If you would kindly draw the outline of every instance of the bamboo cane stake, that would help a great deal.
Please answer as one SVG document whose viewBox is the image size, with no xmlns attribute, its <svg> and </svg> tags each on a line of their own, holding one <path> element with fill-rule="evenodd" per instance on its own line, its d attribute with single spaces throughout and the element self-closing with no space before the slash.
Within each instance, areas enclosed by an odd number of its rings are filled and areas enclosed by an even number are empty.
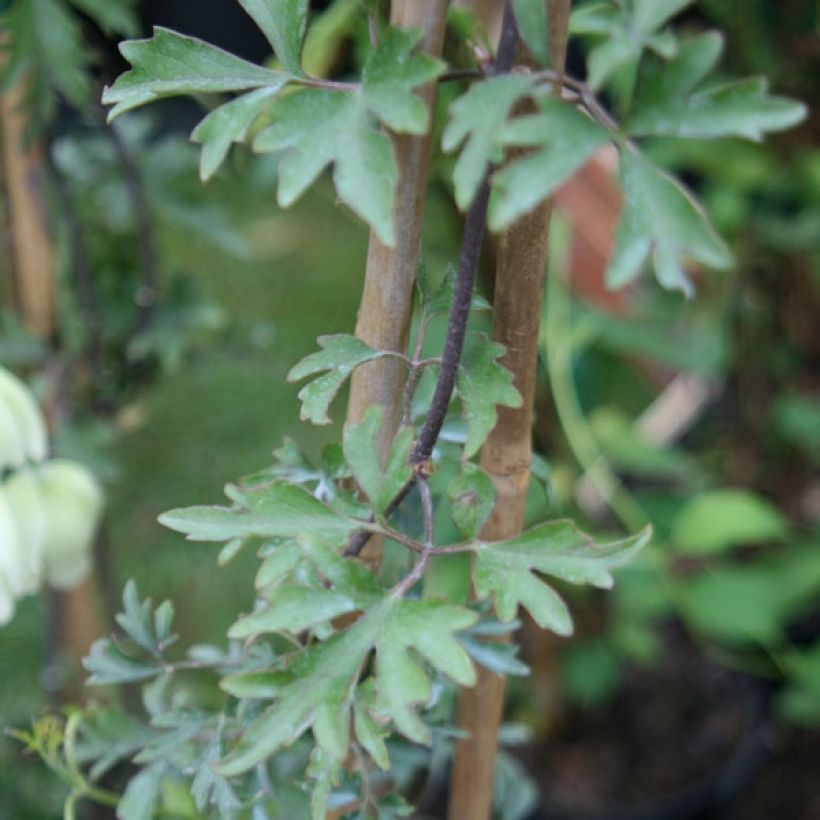
<svg viewBox="0 0 820 820">
<path fill-rule="evenodd" d="M 413 299 L 413 291 L 420 247 L 424 202 L 432 144 L 432 128 L 425 136 L 392 135 L 399 172 L 396 196 L 395 225 L 396 243 L 394 248 L 386 247 L 371 231 L 363 290 L 355 331 L 357 336 L 371 347 L 404 352 L 408 342 Z M 347 415 L 348 423 L 358 423 L 371 405 L 382 407 L 384 421 L 380 438 L 381 454 L 385 456 L 401 421 L 401 400 L 405 371 L 402 363 L 390 358 L 368 363 L 356 369 L 353 375 Z M 447 0 L 394 0 L 391 10 L 391 25 L 423 30 L 420 50 L 433 56 L 441 56 L 443 46 Z M 380 563 L 382 545 L 380 539 L 372 538 L 362 552 L 362 559 L 375 567 Z M 437 85 L 432 83 L 418 91 L 432 117 Z"/>
<path fill-rule="evenodd" d="M 537 348 L 543 298 L 549 227 L 552 203 L 548 200 L 501 235 L 498 246 L 493 336 L 507 348 L 502 362 L 512 373 L 523 400 L 520 409 L 498 407 L 498 422 L 481 449 L 481 468 L 492 478 L 497 494 L 496 506 L 481 535 L 484 540 L 504 540 L 522 531 L 530 476 L 532 426 L 536 379 Z M 449 820 L 487 820 L 491 815 L 497 739 L 504 703 L 505 679 L 479 666 L 477 684 L 472 688 L 461 690 L 456 723 L 468 735 L 456 745 L 449 811 Z M 565 57 L 569 0 L 548 0 L 551 54 L 555 70 L 562 70 Z"/>
</svg>

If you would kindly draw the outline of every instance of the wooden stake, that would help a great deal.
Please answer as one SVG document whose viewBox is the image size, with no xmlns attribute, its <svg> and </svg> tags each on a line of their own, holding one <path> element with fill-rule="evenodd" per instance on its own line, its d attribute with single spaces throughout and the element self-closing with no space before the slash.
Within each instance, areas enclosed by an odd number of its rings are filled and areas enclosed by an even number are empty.
<svg viewBox="0 0 820 820">
<path fill-rule="evenodd" d="M 512 373 L 524 400 L 520 409 L 498 407 L 498 422 L 482 448 L 481 466 L 494 482 L 497 494 L 496 506 L 481 535 L 484 540 L 503 540 L 517 535 L 523 527 L 530 473 L 533 409 L 536 381 L 537 348 L 543 298 L 549 227 L 552 203 L 547 201 L 502 234 L 498 246 L 494 312 L 494 338 L 508 349 L 502 362 Z M 456 744 L 449 811 L 450 820 L 487 820 L 491 817 L 497 738 L 504 706 L 504 679 L 480 667 L 476 687 L 462 690 L 459 697 L 457 724 L 468 736 Z M 549 1 L 550 42 L 554 68 L 561 70 L 564 62 L 569 0 Z"/>
</svg>

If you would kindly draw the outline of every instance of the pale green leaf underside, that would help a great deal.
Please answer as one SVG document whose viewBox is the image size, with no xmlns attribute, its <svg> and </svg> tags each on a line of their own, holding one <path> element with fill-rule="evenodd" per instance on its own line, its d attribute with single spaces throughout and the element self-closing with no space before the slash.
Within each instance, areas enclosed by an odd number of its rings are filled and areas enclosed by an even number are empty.
<svg viewBox="0 0 820 820">
<path fill-rule="evenodd" d="M 346 380 L 357 366 L 389 354 L 383 351 L 374 350 L 351 334 L 337 334 L 318 337 L 318 342 L 321 350 L 308 356 L 292 368 L 287 375 L 288 381 L 297 381 L 319 373 L 326 373 L 302 388 L 298 395 L 302 403 L 301 418 L 316 424 L 329 424 L 328 408 Z"/>
<path fill-rule="evenodd" d="M 610 287 L 619 287 L 632 281 L 638 276 L 651 256 L 657 278 L 665 288 L 679 290 L 691 296 L 692 286 L 685 272 L 685 259 L 689 257 L 709 267 L 723 269 L 731 265 L 732 259 L 728 248 L 714 231 L 700 205 L 676 180 L 658 169 L 636 152 L 626 150 L 621 152 L 621 179 L 625 200 L 623 213 L 617 230 L 615 248 L 607 272 L 607 281 Z"/>
<path fill-rule="evenodd" d="M 196 38 L 185 36 L 160 27 L 155 27 L 152 39 L 126 41 L 120 45 L 120 51 L 132 67 L 103 92 L 103 104 L 114 104 L 108 119 L 113 119 L 124 112 L 162 98 L 182 94 L 214 93 L 246 90 L 271 85 L 279 88 L 291 75 L 257 66 Z"/>
</svg>

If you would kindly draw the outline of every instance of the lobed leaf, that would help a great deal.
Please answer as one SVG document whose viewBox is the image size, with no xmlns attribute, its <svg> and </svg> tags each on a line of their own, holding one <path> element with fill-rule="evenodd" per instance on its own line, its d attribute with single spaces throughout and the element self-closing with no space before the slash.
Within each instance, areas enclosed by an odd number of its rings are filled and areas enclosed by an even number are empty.
<svg viewBox="0 0 820 820">
<path fill-rule="evenodd" d="M 666 58 L 672 58 L 677 50 L 677 39 L 672 35 L 659 30 L 676 14 L 692 2 L 692 0 L 638 0 L 634 4 L 593 3 L 582 6 L 574 11 L 570 20 L 570 30 L 572 34 L 583 34 L 605 38 L 590 50 L 588 58 L 588 82 L 593 91 L 597 91 L 618 72 L 638 63 L 646 48 Z"/>
<path fill-rule="evenodd" d="M 648 67 L 642 80 L 641 92 L 632 115 L 625 126 L 627 132 L 639 136 L 671 136 L 689 138 L 708 138 L 734 136 L 760 141 L 765 132 L 786 129 L 804 118 L 807 109 L 801 103 L 781 97 L 769 96 L 767 82 L 760 77 L 710 86 L 697 92 L 697 87 L 714 67 L 723 49 L 722 36 L 716 32 L 707 32 L 682 42 L 678 52 L 668 64 Z"/>
<path fill-rule="evenodd" d="M 414 93 L 414 89 L 427 84 L 441 74 L 445 67 L 443 62 L 424 54 L 414 54 L 413 50 L 422 38 L 422 31 L 391 28 L 383 32 L 378 46 L 368 60 L 363 70 L 361 93 L 368 108 L 386 126 L 396 132 L 421 135 L 427 132 L 429 124 L 428 110 L 421 98 Z"/>
<path fill-rule="evenodd" d="M 496 492 L 493 482 L 482 470 L 469 462 L 462 464 L 462 471 L 448 486 L 447 493 L 451 503 L 451 514 L 454 522 L 463 535 L 470 540 L 477 537 L 489 518 L 495 504 Z"/>
<path fill-rule="evenodd" d="M 193 141 L 202 145 L 200 165 L 200 176 L 203 181 L 209 180 L 222 164 L 232 144 L 244 142 L 251 126 L 258 116 L 270 105 L 272 100 L 289 78 L 282 74 L 280 83 L 273 83 L 240 96 L 214 109 L 198 124 L 191 135 Z"/>
<path fill-rule="evenodd" d="M 458 373 L 457 383 L 463 414 L 469 427 L 464 449 L 464 458 L 470 458 L 475 454 L 495 425 L 497 418 L 496 405 L 516 408 L 521 406 L 522 397 L 514 385 L 512 373 L 497 361 L 505 352 L 504 346 L 496 342 L 492 342 L 483 334 L 468 334 Z"/>
<path fill-rule="evenodd" d="M 237 0 L 256 23 L 265 35 L 282 65 L 290 72 L 300 73 L 301 50 L 307 26 L 308 0 Z"/>
<path fill-rule="evenodd" d="M 624 210 L 617 231 L 614 251 L 606 274 L 609 287 L 620 287 L 638 277 L 651 255 L 658 280 L 665 288 L 680 290 L 688 296 L 694 291 L 684 269 L 684 258 L 688 256 L 712 268 L 728 268 L 731 263 L 731 255 L 723 241 L 714 231 L 700 205 L 676 180 L 658 169 L 636 152 L 626 150 L 621 152 L 621 181 L 625 199 Z"/>
<path fill-rule="evenodd" d="M 380 713 L 394 721 L 398 730 L 419 742 L 429 742 L 430 732 L 414 712 L 415 707 L 429 699 L 431 689 L 428 674 L 413 652 L 461 685 L 473 685 L 476 676 L 470 658 L 452 634 L 474 624 L 478 616 L 468 610 L 436 601 L 407 601 L 391 596 L 378 599 L 351 627 L 302 651 L 288 670 L 293 677 L 290 682 L 278 677 L 273 691 L 276 702 L 248 727 L 236 746 L 216 769 L 224 776 L 234 776 L 252 768 L 311 728 L 323 753 L 334 759 L 343 760 L 347 747 L 346 734 L 360 671 L 371 650 L 376 652 L 374 688 L 376 707 Z M 382 733 L 359 710 L 357 729 L 369 743 L 375 759 L 387 760 L 377 740 Z"/>
<path fill-rule="evenodd" d="M 394 439 L 383 468 L 381 462 L 379 440 L 383 419 L 382 408 L 374 406 L 368 409 L 359 425 L 347 424 L 343 436 L 344 455 L 359 486 L 368 497 L 377 515 L 382 515 L 392 501 L 412 478 L 412 469 L 409 463 L 409 456 L 413 441 L 413 429 L 403 427 Z"/>
<path fill-rule="evenodd" d="M 293 76 L 288 73 L 271 70 L 257 66 L 196 38 L 185 36 L 161 27 L 155 27 L 152 39 L 126 41 L 120 45 L 120 51 L 133 68 L 118 78 L 114 84 L 104 90 L 102 100 L 105 105 L 114 104 L 109 116 L 109 121 L 127 111 L 165 97 L 188 94 L 240 91 L 267 86 L 279 88 Z"/>
<path fill-rule="evenodd" d="M 586 584 L 609 589 L 612 585 L 611 571 L 629 562 L 648 542 L 651 536 L 651 529 L 647 528 L 634 536 L 605 544 L 597 544 L 571 521 L 555 521 L 539 525 L 508 541 L 479 544 L 473 567 L 473 581 L 477 596 L 484 598 L 493 595 L 498 616 L 504 622 L 515 618 L 519 606 L 524 606 L 542 628 L 548 628 L 563 636 L 572 632 L 572 622 L 566 606 L 557 594 L 534 573 L 543 573 L 574 584 Z"/>
<path fill-rule="evenodd" d="M 519 217 L 531 211 L 549 196 L 590 158 L 595 151 L 609 141 L 608 132 L 569 104 L 553 99 L 540 101 L 538 113 L 513 119 L 501 130 L 501 140 L 505 145 L 538 149 L 510 163 L 493 176 L 493 198 L 490 205 L 489 224 L 493 230 L 499 231 L 514 223 Z"/>
<path fill-rule="evenodd" d="M 322 350 L 309 355 L 290 370 L 287 376 L 288 381 L 292 382 L 327 371 L 324 375 L 304 386 L 298 394 L 302 403 L 301 418 L 316 424 L 329 424 L 328 408 L 343 384 L 357 366 L 389 354 L 369 347 L 354 336 L 346 334 L 320 336 L 317 341 Z"/>
<path fill-rule="evenodd" d="M 805 118 L 807 110 L 803 104 L 787 98 L 768 95 L 768 82 L 762 78 L 750 78 L 716 86 L 684 98 L 668 98 L 665 102 L 637 111 L 627 124 L 627 131 L 638 136 L 670 136 L 688 138 L 710 138 L 734 136 L 760 141 L 766 132 L 784 130 L 796 124 Z"/>
<path fill-rule="evenodd" d="M 535 81 L 530 77 L 518 74 L 511 74 L 491 78 L 474 85 L 450 107 L 450 119 L 443 133 L 442 146 L 447 153 L 464 144 L 455 166 L 453 178 L 457 204 L 462 211 L 466 210 L 472 202 L 491 163 L 499 161 L 501 157 L 500 138 L 504 127 L 516 103 L 531 91 Z"/>
<path fill-rule="evenodd" d="M 234 490 L 234 495 L 242 502 L 233 507 L 202 506 L 173 510 L 159 516 L 160 523 L 187 536 L 188 540 L 201 541 L 226 541 L 250 536 L 292 538 L 305 534 L 326 539 L 333 543 L 343 543 L 360 524 L 352 520 L 340 516 L 301 487 L 280 481 L 242 493 Z"/>
</svg>

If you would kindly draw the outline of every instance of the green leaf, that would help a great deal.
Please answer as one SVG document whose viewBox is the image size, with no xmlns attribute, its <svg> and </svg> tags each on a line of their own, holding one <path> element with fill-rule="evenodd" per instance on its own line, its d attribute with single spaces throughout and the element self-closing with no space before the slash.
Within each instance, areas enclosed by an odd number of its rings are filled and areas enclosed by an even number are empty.
<svg viewBox="0 0 820 820">
<path fill-rule="evenodd" d="M 429 743 L 431 739 L 429 730 L 415 713 L 414 707 L 429 700 L 432 691 L 426 672 L 410 653 L 411 648 L 461 687 L 475 684 L 475 671 L 469 656 L 451 633 L 471 627 L 477 621 L 477 615 L 465 609 L 436 601 L 403 601 L 383 624 L 377 645 L 376 672 L 376 686 L 379 711 L 393 720 L 399 732 L 417 743 Z"/>
<path fill-rule="evenodd" d="M 354 728 L 357 740 L 381 769 L 387 771 L 390 767 L 389 755 L 384 741 L 388 734 L 378 723 L 364 706 L 357 703 L 354 707 Z"/>
<path fill-rule="evenodd" d="M 90 55 L 83 42 L 82 30 L 76 17 L 65 4 L 56 0 L 27 0 L 27 2 L 16 2 L 0 14 L 0 28 L 11 35 L 3 47 L 4 60 L 0 69 L 3 91 L 26 79 L 28 86 L 24 103 L 37 127 L 42 127 L 54 114 L 57 95 L 61 95 L 78 108 L 89 103 L 91 91 L 91 82 L 89 72 Z"/>
<path fill-rule="evenodd" d="M 153 820 L 159 802 L 162 779 L 163 764 L 156 764 L 142 770 L 130 780 L 122 797 L 117 806 L 116 813 L 117 820 Z"/>
<path fill-rule="evenodd" d="M 207 115 L 193 131 L 191 137 L 193 141 L 203 145 L 200 166 L 200 176 L 203 181 L 209 180 L 223 162 L 232 144 L 244 141 L 251 126 L 258 116 L 269 106 L 271 101 L 288 79 L 286 75 L 282 75 L 280 84 L 274 83 L 243 95 L 220 106 Z"/>
<path fill-rule="evenodd" d="M 289 371 L 287 379 L 291 382 L 328 371 L 325 375 L 311 382 L 301 389 L 298 395 L 302 403 L 301 418 L 316 424 L 330 424 L 330 419 L 327 414 L 328 408 L 343 384 L 357 366 L 389 354 L 383 351 L 374 350 L 350 334 L 337 334 L 318 337 L 318 341 L 321 351 L 311 354 L 302 360 Z"/>
<path fill-rule="evenodd" d="M 485 335 L 473 333 L 468 335 L 458 373 L 457 384 L 463 411 L 468 427 L 468 433 L 463 456 L 468 459 L 475 454 L 495 425 L 497 419 L 496 404 L 518 409 L 523 399 L 513 384 L 513 376 L 498 360 L 505 352 L 504 346 L 499 343 L 490 341 Z"/>
<path fill-rule="evenodd" d="M 299 543 L 295 541 L 289 541 L 278 546 L 268 555 L 264 559 L 258 570 L 255 580 L 255 586 L 257 590 L 263 591 L 278 584 L 291 573 L 291 572 L 304 557 Z"/>
<path fill-rule="evenodd" d="M 299 73 L 301 50 L 307 24 L 308 0 L 238 0 L 240 4 L 253 19 L 265 35 L 282 65 L 291 72 Z"/>
<path fill-rule="evenodd" d="M 720 489 L 698 494 L 681 508 L 673 523 L 670 538 L 678 550 L 687 554 L 700 555 L 718 554 L 739 546 L 784 540 L 788 533 L 788 523 L 774 506 L 757 495 L 748 491 L 736 489 Z"/>
<path fill-rule="evenodd" d="M 69 0 L 73 5 L 93 20 L 105 34 L 110 36 L 114 35 L 133 36 L 139 31 L 139 25 L 134 12 L 135 0 L 92 0 Z"/>
<path fill-rule="evenodd" d="M 382 515 L 392 501 L 412 478 L 412 469 L 409 463 L 409 456 L 413 441 L 413 431 L 410 427 L 401 429 L 393 441 L 383 469 L 381 465 L 379 439 L 383 418 L 382 409 L 376 405 L 368 409 L 361 423 L 357 425 L 346 424 L 343 436 L 344 455 L 359 486 L 368 497 L 377 515 Z"/>
<path fill-rule="evenodd" d="M 160 523 L 187 536 L 190 541 L 228 541 L 249 536 L 293 538 L 300 535 L 308 534 L 327 539 L 333 543 L 343 543 L 358 526 L 357 522 L 339 516 L 302 487 L 280 482 L 236 495 L 243 503 L 232 508 L 211 506 L 186 508 L 170 511 L 159 516 Z"/>
<path fill-rule="evenodd" d="M 338 751 L 337 732 L 349 719 L 351 695 L 363 664 L 372 650 L 376 650 L 375 683 L 379 711 L 394 720 L 399 731 L 418 741 L 429 741 L 429 732 L 414 713 L 414 707 L 429 698 L 430 686 L 426 671 L 408 652 L 414 651 L 460 685 L 472 685 L 475 679 L 473 667 L 465 651 L 451 633 L 472 626 L 477 616 L 468 610 L 433 601 L 406 601 L 390 596 L 378 601 L 349 628 L 320 643 L 315 643 L 300 653 L 289 670 L 294 679 L 278 692 L 276 702 L 249 726 L 236 746 L 217 768 L 223 776 L 234 776 L 252 768 L 295 740 L 311 727 L 325 745 L 325 750 Z"/>
<path fill-rule="evenodd" d="M 676 180 L 659 170 L 639 154 L 628 150 L 621 152 L 621 179 L 625 200 L 624 210 L 617 230 L 615 248 L 607 272 L 607 281 L 610 287 L 620 287 L 634 280 L 641 272 L 651 254 L 657 279 L 666 288 L 679 290 L 691 296 L 693 288 L 684 270 L 684 258 L 688 256 L 709 267 L 724 269 L 731 265 L 731 255 L 724 243 L 714 231 L 700 205 Z"/>
<path fill-rule="evenodd" d="M 240 699 L 272 699 L 280 696 L 284 689 L 293 682 L 293 675 L 285 671 L 271 670 L 242 672 L 227 676 L 220 681 L 220 687 L 229 694 Z"/>
<path fill-rule="evenodd" d="M 549 61 L 547 7 L 547 3 L 542 0 L 511 0 L 520 35 L 532 56 L 543 66 L 547 66 Z"/>
<path fill-rule="evenodd" d="M 451 513 L 454 523 L 466 538 L 470 540 L 476 538 L 489 518 L 495 504 L 496 494 L 495 487 L 491 479 L 481 469 L 466 461 L 462 467 L 462 471 L 448 486 L 447 493 L 451 503 Z"/>
<path fill-rule="evenodd" d="M 651 478 L 656 477 L 669 477 L 683 479 L 691 478 L 696 472 L 696 465 L 694 459 L 684 451 L 656 445 L 645 438 L 638 427 L 623 412 L 612 406 L 605 406 L 597 409 L 590 415 L 589 420 L 594 435 L 608 459 L 619 469 L 634 475 Z"/>
<path fill-rule="evenodd" d="M 297 634 L 317 624 L 329 621 L 343 614 L 354 611 L 357 607 L 355 602 L 348 596 L 335 591 L 298 586 L 286 586 L 277 590 L 270 604 L 250 615 L 241 618 L 229 628 L 228 638 L 240 640 L 250 638 L 262 633 L 278 632 L 285 631 Z"/>
<path fill-rule="evenodd" d="M 429 83 L 442 73 L 445 67 L 444 63 L 427 55 L 411 53 L 422 37 L 422 31 L 391 28 L 383 33 L 378 47 L 369 58 L 364 68 L 362 78 L 362 94 L 369 110 L 373 112 L 384 125 L 397 132 L 421 135 L 427 132 L 429 119 L 427 108 L 423 101 L 414 93 L 414 89 Z"/>
<path fill-rule="evenodd" d="M 591 49 L 588 58 L 588 83 L 593 91 L 597 91 L 621 70 L 638 63 L 643 52 L 647 48 L 667 58 L 674 56 L 677 49 L 676 39 L 672 35 L 658 31 L 669 19 L 690 4 L 693 0 L 641 0 L 633 4 L 591 3 L 576 9 L 570 19 L 570 30 L 572 34 L 583 34 L 605 38 Z"/>
<path fill-rule="evenodd" d="M 806 107 L 798 102 L 781 97 L 769 96 L 767 81 L 761 77 L 715 85 L 697 92 L 696 87 L 716 63 L 722 49 L 722 39 L 718 33 L 708 32 L 683 43 L 677 56 L 665 67 L 653 67 L 634 112 L 625 126 L 627 132 L 639 136 L 669 136 L 689 138 L 708 138 L 736 136 L 759 141 L 765 132 L 787 129 L 806 116 Z"/>
<path fill-rule="evenodd" d="M 636 26 L 640 31 L 647 32 L 654 31 L 666 23 L 674 16 L 691 4 L 693 0 L 635 0 L 634 5 L 633 19 Z"/>
<path fill-rule="evenodd" d="M 685 618 L 694 629 L 715 639 L 735 644 L 759 643 L 769 645 L 778 641 L 782 633 L 781 623 L 784 612 L 781 599 L 775 594 L 771 580 L 764 573 L 752 568 L 748 570 L 736 567 L 731 569 L 710 571 L 686 582 L 680 588 L 676 599 Z"/>
<path fill-rule="evenodd" d="M 92 675 L 86 680 L 87 685 L 103 685 L 129 683 L 146 680 L 155 676 L 163 670 L 156 662 L 138 660 L 126 654 L 111 641 L 104 639 L 99 639 L 92 645 L 88 656 L 83 659 L 83 666 Z"/>
<path fill-rule="evenodd" d="M 425 265 L 420 267 L 417 282 L 421 297 L 424 319 L 428 321 L 436 316 L 449 314 L 453 306 L 455 289 L 456 271 L 454 266 L 448 265 L 439 286 L 434 289 L 429 280 Z M 493 307 L 479 294 L 474 292 L 471 298 L 471 311 L 489 311 Z"/>
<path fill-rule="evenodd" d="M 469 637 L 461 637 L 460 643 L 478 664 L 500 676 L 510 675 L 524 677 L 530 674 L 529 667 L 518 658 L 519 647 L 515 644 L 486 640 L 480 640 Z"/>
<path fill-rule="evenodd" d="M 670 99 L 664 104 L 638 111 L 627 125 L 627 131 L 635 135 L 668 136 L 691 138 L 708 138 L 736 136 L 759 142 L 766 132 L 784 130 L 802 121 L 807 113 L 806 105 L 787 98 L 768 95 L 768 82 L 762 78 L 750 78 L 713 87 L 684 99 Z"/>
<path fill-rule="evenodd" d="M 150 653 L 155 653 L 157 642 L 153 632 L 151 614 L 151 600 L 140 601 L 136 585 L 133 580 L 129 580 L 126 584 L 123 595 L 123 612 L 116 615 L 116 621 L 129 637 L 139 646 Z"/>
<path fill-rule="evenodd" d="M 477 596 L 483 599 L 493 594 L 498 617 L 504 622 L 515 618 L 519 605 L 524 606 L 542 628 L 548 628 L 561 635 L 571 634 L 572 625 L 568 610 L 557 594 L 533 573 L 543 573 L 574 584 L 588 584 L 602 588 L 610 588 L 613 584 L 611 571 L 629 562 L 648 542 L 651 536 L 651 529 L 647 528 L 635 536 L 600 545 L 569 521 L 555 521 L 539 525 L 508 541 L 480 545 L 473 566 L 473 580 Z"/>
<path fill-rule="evenodd" d="M 517 101 L 529 93 L 534 84 L 533 78 L 522 75 L 512 74 L 492 78 L 472 85 L 470 90 L 456 100 L 450 108 L 450 119 L 443 133 L 442 146 L 446 152 L 452 152 L 465 142 L 456 163 L 453 176 L 457 203 L 462 212 L 470 206 L 491 163 L 499 161 L 502 157 L 500 142 L 503 129 Z"/>
<path fill-rule="evenodd" d="M 390 138 L 375 126 L 372 116 L 398 132 L 424 133 L 427 126 L 426 108 L 412 92 L 413 88 L 434 78 L 443 69 L 440 63 L 422 55 L 411 56 L 409 52 L 419 38 L 418 34 L 396 30 L 386 34 L 365 65 L 361 85 L 348 91 L 308 89 L 279 101 L 274 110 L 276 121 L 255 138 L 254 149 L 263 152 L 285 152 L 279 166 L 278 201 L 284 208 L 293 203 L 313 182 L 325 168 L 332 164 L 334 181 L 339 197 L 373 228 L 383 243 L 392 247 L 395 241 L 393 203 L 397 177 L 397 167 Z"/>
<path fill-rule="evenodd" d="M 497 232 L 512 224 L 522 215 L 529 212 L 548 197 L 592 156 L 595 151 L 609 141 L 608 132 L 569 104 L 553 99 L 540 101 L 538 113 L 513 119 L 502 129 L 501 139 L 506 146 L 530 147 L 540 149 L 510 163 L 493 177 L 493 198 L 490 205 L 489 226 Z"/>
<path fill-rule="evenodd" d="M 360 94 L 308 89 L 279 101 L 275 109 L 278 121 L 260 133 L 254 142 L 254 149 L 261 152 L 285 152 L 279 166 L 278 199 L 280 206 L 286 207 L 295 202 L 327 166 L 333 164 L 335 186 L 341 199 L 371 225 L 385 244 L 392 246 L 395 240 L 392 211 L 397 175 L 396 163 L 389 137 L 374 128 L 368 120 Z"/>
<path fill-rule="evenodd" d="M 102 103 L 115 105 L 109 113 L 109 121 L 129 110 L 162 98 L 177 95 L 237 91 L 272 86 L 279 88 L 290 78 L 290 74 L 259 67 L 195 38 L 183 35 L 155 26 L 153 39 L 126 41 L 120 45 L 120 51 L 132 67 L 103 92 Z"/>
</svg>

